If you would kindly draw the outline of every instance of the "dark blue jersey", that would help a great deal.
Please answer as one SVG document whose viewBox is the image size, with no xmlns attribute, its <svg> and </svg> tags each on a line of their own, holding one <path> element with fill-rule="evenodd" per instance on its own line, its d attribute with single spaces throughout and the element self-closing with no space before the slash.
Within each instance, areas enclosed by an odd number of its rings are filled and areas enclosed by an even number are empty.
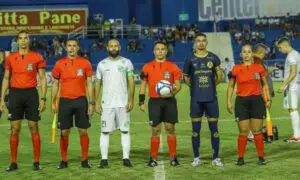
<svg viewBox="0 0 300 180">
<path fill-rule="evenodd" d="M 190 91 L 191 93 L 191 97 L 193 100 L 197 100 L 199 102 L 205 102 L 214 101 L 216 98 L 216 86 L 215 82 L 216 78 L 216 67 L 220 66 L 220 59 L 214 54 L 210 52 L 208 52 L 207 56 L 203 57 L 204 58 L 197 57 L 194 55 L 191 57 L 186 59 L 183 70 L 184 75 L 190 77 L 191 87 Z"/>
</svg>

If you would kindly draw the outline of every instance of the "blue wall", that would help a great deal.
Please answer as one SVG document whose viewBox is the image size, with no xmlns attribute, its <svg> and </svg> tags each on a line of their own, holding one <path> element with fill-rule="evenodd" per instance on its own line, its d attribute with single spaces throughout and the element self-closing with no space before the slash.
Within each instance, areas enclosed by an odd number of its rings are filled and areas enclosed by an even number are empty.
<svg viewBox="0 0 300 180">
<path fill-rule="evenodd" d="M 162 17 L 161 16 L 162 24 L 176 24 L 179 22 L 178 15 L 184 11 L 184 12 L 189 14 L 189 18 L 190 22 L 194 23 L 198 21 L 198 0 L 161 0 L 161 9 L 162 9 L 161 13 Z"/>
</svg>

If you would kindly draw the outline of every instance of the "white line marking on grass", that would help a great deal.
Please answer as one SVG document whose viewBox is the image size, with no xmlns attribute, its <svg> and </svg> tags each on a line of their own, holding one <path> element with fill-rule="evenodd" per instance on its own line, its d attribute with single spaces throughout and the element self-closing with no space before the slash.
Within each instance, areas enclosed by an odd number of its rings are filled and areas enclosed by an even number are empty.
<svg viewBox="0 0 300 180">
<path fill-rule="evenodd" d="M 164 161 L 158 161 L 158 166 L 154 167 L 153 171 L 154 180 L 164 180 L 166 179 L 165 176 L 166 175 L 164 167 Z M 162 153 L 163 151 L 163 139 L 162 134 L 161 132 L 160 139 L 160 143 L 159 152 Z"/>
<path fill-rule="evenodd" d="M 271 120 L 290 120 L 290 117 L 286 117 L 285 116 L 281 117 L 271 117 Z M 226 122 L 235 122 L 235 119 L 234 118 L 230 119 L 224 119 L 220 118 L 219 121 L 219 123 Z M 131 122 L 131 124 L 149 124 L 149 122 Z M 191 123 L 191 121 L 183 120 L 185 121 L 179 121 L 179 123 Z"/>
</svg>

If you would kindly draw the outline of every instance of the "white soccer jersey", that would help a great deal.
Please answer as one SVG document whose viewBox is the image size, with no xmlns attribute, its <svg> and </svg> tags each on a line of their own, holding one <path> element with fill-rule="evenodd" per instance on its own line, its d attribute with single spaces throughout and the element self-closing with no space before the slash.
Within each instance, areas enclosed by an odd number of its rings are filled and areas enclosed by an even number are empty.
<svg viewBox="0 0 300 180">
<path fill-rule="evenodd" d="M 297 65 L 297 68 L 296 77 L 290 82 L 288 90 L 298 90 L 299 86 L 299 84 L 297 82 L 299 77 L 300 67 L 300 55 L 295 49 L 288 54 L 285 62 L 284 77 L 284 81 L 289 78 L 290 72 L 290 66 L 293 65 Z"/>
<path fill-rule="evenodd" d="M 126 106 L 128 102 L 128 92 L 127 79 L 128 73 L 131 73 L 134 69 L 132 62 L 130 60 L 123 57 L 119 57 L 121 58 L 117 60 L 112 60 L 108 58 L 105 59 L 99 62 L 97 66 L 96 77 L 96 79 L 101 80 L 102 80 L 103 89 L 102 96 L 102 108 L 113 108 L 126 107 Z"/>
</svg>

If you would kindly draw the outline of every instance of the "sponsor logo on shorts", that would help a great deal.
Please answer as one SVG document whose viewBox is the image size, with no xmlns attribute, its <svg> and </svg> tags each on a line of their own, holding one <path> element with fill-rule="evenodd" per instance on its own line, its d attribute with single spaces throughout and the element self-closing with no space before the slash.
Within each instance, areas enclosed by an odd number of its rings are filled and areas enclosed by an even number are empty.
<svg viewBox="0 0 300 180">
<path fill-rule="evenodd" d="M 83 69 L 79 68 L 78 70 L 77 68 L 77 76 L 83 76 Z"/>
<path fill-rule="evenodd" d="M 33 71 L 33 64 L 29 63 L 27 66 L 27 71 Z"/>
<path fill-rule="evenodd" d="M 8 114 L 8 118 L 11 118 L 12 116 L 12 114 Z"/>
</svg>

